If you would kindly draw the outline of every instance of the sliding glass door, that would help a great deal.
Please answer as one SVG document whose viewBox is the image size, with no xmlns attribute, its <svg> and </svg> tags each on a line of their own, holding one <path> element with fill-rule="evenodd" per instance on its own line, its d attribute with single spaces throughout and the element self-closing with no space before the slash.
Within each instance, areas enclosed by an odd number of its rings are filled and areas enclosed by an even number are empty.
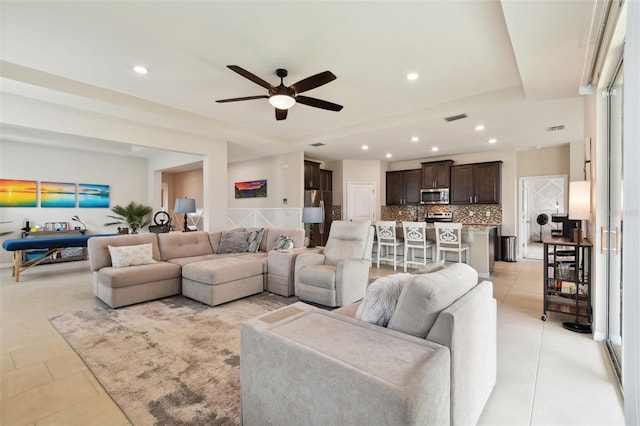
<svg viewBox="0 0 640 426">
<path fill-rule="evenodd" d="M 621 58 L 611 81 L 608 86 L 607 121 L 607 182 L 608 191 L 607 198 L 607 227 L 601 229 L 601 236 L 603 243 L 603 251 L 606 251 L 607 279 L 607 311 L 608 309 L 606 343 L 619 378 L 621 377 L 623 334 L 622 325 L 623 273 L 622 255 L 623 245 L 623 228 L 624 218 L 622 185 L 624 180 L 623 125 L 624 116 L 623 105 L 624 86 L 623 81 L 623 59 Z"/>
</svg>

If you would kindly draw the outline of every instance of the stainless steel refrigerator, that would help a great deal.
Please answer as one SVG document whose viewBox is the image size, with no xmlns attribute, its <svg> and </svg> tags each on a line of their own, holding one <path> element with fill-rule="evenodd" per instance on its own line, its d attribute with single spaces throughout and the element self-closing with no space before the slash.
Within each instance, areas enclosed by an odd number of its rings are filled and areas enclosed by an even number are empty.
<svg viewBox="0 0 640 426">
<path fill-rule="evenodd" d="M 309 190 L 304 191 L 304 207 L 317 207 L 324 206 L 324 222 L 321 224 L 305 224 L 305 235 L 309 238 L 313 237 L 313 241 L 316 246 L 324 246 L 328 237 L 329 232 L 332 220 L 332 212 L 333 208 L 332 199 L 332 191 Z"/>
</svg>

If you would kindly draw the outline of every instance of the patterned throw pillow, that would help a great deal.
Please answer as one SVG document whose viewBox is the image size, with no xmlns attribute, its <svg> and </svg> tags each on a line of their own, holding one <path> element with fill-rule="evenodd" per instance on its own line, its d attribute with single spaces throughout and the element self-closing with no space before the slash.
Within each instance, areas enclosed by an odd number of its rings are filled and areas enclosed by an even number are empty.
<svg viewBox="0 0 640 426">
<path fill-rule="evenodd" d="M 118 268 L 155 263 L 157 262 L 153 258 L 153 250 L 151 242 L 146 244 L 142 244 L 130 246 L 108 246 L 113 267 Z"/>
<path fill-rule="evenodd" d="M 257 230 L 250 232 L 248 237 L 247 246 L 247 252 L 257 253 L 264 233 L 264 227 Z"/>
<path fill-rule="evenodd" d="M 221 237 L 219 249 L 218 254 L 229 253 L 241 253 L 247 251 L 248 240 L 249 232 L 243 232 L 223 231 Z"/>
<path fill-rule="evenodd" d="M 288 236 L 284 234 L 281 234 L 276 242 L 273 247 L 273 250 L 285 250 L 292 249 L 294 246 L 294 241 Z"/>
</svg>

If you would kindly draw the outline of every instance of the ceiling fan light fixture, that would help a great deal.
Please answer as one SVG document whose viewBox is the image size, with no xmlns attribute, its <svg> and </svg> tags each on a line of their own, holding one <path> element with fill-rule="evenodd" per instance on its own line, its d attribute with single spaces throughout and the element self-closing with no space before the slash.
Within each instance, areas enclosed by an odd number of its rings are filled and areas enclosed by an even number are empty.
<svg viewBox="0 0 640 426">
<path fill-rule="evenodd" d="M 277 109 L 286 110 L 292 107 L 296 102 L 294 98 L 290 96 L 286 95 L 274 95 L 269 98 L 269 103 Z"/>
</svg>

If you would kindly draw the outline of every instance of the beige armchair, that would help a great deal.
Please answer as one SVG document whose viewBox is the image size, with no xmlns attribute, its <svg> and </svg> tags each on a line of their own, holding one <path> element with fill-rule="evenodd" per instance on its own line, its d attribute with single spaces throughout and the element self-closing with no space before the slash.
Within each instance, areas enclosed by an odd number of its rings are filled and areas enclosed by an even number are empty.
<svg viewBox="0 0 640 426">
<path fill-rule="evenodd" d="M 302 300 L 332 307 L 348 305 L 363 298 L 366 291 L 373 241 L 374 229 L 370 222 L 357 222 L 333 221 L 331 227 L 328 240 L 322 253 L 316 254 L 301 254 L 296 259 L 294 274 L 295 286 L 295 294 Z"/>
</svg>

